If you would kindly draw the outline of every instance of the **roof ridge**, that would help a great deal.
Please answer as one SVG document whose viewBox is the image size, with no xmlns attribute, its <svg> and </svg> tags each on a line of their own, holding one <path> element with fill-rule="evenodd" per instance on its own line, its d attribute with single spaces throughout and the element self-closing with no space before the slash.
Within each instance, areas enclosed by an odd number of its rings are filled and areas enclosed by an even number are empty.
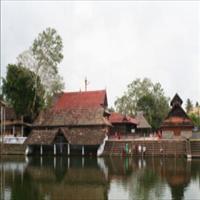
<svg viewBox="0 0 200 200">
<path fill-rule="evenodd" d="M 97 90 L 83 91 L 68 91 L 70 92 L 66 91 L 63 91 L 62 94 L 74 94 L 79 93 L 77 94 L 84 93 L 88 93 L 101 92 L 106 92 L 106 89 L 102 89 L 104 90 Z"/>
</svg>

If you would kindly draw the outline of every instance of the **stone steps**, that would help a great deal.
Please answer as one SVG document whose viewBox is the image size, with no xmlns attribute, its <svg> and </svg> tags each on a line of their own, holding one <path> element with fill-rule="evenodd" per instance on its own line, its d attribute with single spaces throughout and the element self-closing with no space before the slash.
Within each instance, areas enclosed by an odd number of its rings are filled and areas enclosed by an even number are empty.
<svg viewBox="0 0 200 200">
<path fill-rule="evenodd" d="M 142 155 L 142 153 L 138 151 L 138 146 L 144 146 L 146 147 L 145 156 L 185 156 L 186 152 L 186 146 L 184 141 L 107 141 L 105 147 L 103 155 L 124 155 L 124 152 L 126 144 L 128 144 L 129 149 L 128 153 L 129 151 L 128 155 L 138 156 Z"/>
<path fill-rule="evenodd" d="M 190 142 L 191 146 L 191 152 L 192 156 L 199 156 L 200 158 L 200 141 L 192 141 Z"/>
</svg>

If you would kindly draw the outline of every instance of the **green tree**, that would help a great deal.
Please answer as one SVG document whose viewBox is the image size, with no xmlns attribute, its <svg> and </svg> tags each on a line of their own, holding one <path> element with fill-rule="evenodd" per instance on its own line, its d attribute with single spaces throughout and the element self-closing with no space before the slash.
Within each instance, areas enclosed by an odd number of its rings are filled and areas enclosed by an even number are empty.
<svg viewBox="0 0 200 200">
<path fill-rule="evenodd" d="M 189 115 L 189 116 L 194 124 L 195 127 L 200 127 L 200 113 L 194 114 L 196 113 L 192 113 L 190 114 Z"/>
<path fill-rule="evenodd" d="M 186 112 L 189 113 L 193 108 L 193 106 L 192 101 L 188 98 L 186 102 Z"/>
<path fill-rule="evenodd" d="M 115 112 L 115 110 L 112 106 L 108 108 L 108 111 L 111 112 Z"/>
<path fill-rule="evenodd" d="M 52 28 L 48 28 L 41 33 L 40 33 L 33 43 L 29 50 L 25 51 L 17 57 L 18 62 L 27 68 L 33 71 L 36 75 L 40 77 L 42 83 L 45 89 L 45 100 L 47 104 L 49 103 L 54 94 L 55 94 L 61 91 L 64 87 L 64 83 L 62 78 L 58 73 L 58 64 L 62 61 L 63 57 L 62 51 L 63 47 L 62 40 L 60 36 L 56 31 L 56 30 Z M 35 79 L 35 84 L 34 88 L 37 84 Z"/>
<path fill-rule="evenodd" d="M 12 105 L 18 117 L 20 116 L 24 116 L 25 121 L 32 121 L 43 107 L 44 103 L 44 90 L 42 84 L 41 86 L 40 78 L 33 72 L 26 68 L 21 66 L 22 65 L 15 65 L 9 64 L 7 68 L 7 74 L 5 79 L 3 79 L 3 94 L 8 102 Z M 34 86 L 35 85 L 35 81 L 37 78 L 37 92 Z M 33 108 L 33 102 L 35 94 L 36 94 L 35 103 Z"/>
<path fill-rule="evenodd" d="M 164 94 L 164 92 L 160 84 L 161 83 L 157 83 L 153 84 L 151 80 L 146 78 L 142 80 L 138 79 L 134 80 L 131 84 L 128 85 L 127 90 L 122 97 L 118 98 L 115 102 L 116 110 L 119 112 L 133 116 L 138 111 L 143 110 L 146 118 L 153 128 L 155 129 L 159 127 L 164 118 L 167 114 L 169 110 L 169 106 L 168 104 L 169 98 L 167 98 Z"/>
</svg>

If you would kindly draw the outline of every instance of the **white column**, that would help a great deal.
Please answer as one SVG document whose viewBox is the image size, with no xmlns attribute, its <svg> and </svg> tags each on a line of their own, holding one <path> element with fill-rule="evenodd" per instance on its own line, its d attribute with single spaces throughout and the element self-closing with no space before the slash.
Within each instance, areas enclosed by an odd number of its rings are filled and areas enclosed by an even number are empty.
<svg viewBox="0 0 200 200">
<path fill-rule="evenodd" d="M 82 145 L 82 155 L 83 157 L 85 153 L 84 150 L 84 145 Z"/>
<path fill-rule="evenodd" d="M 13 126 L 13 135 L 15 135 L 15 126 Z"/>
<path fill-rule="evenodd" d="M 40 155 L 43 155 L 43 147 L 44 146 L 40 145 Z"/>
<path fill-rule="evenodd" d="M 54 144 L 54 155 L 56 155 L 56 144 Z"/>
<path fill-rule="evenodd" d="M 68 155 L 70 155 L 70 144 L 68 142 Z"/>
</svg>

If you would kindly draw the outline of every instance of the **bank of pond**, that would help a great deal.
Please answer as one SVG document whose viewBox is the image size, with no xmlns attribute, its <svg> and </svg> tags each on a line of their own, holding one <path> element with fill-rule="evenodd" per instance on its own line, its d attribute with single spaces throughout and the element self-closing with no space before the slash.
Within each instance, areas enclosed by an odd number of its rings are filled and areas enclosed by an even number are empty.
<svg viewBox="0 0 200 200">
<path fill-rule="evenodd" d="M 173 140 L 169 139 L 149 139 L 139 138 L 137 139 L 109 139 L 105 140 L 101 145 L 73 145 L 69 143 L 56 143 L 35 145 L 19 144 L 4 144 L 1 147 L 1 154 L 8 155 L 26 155 L 33 156 L 31 155 L 42 156 L 47 156 L 51 155 L 56 156 L 72 156 L 76 155 L 81 156 L 122 156 L 143 157 L 145 156 L 176 157 L 200 158 L 200 139 L 192 139 L 188 140 L 182 139 Z"/>
</svg>

